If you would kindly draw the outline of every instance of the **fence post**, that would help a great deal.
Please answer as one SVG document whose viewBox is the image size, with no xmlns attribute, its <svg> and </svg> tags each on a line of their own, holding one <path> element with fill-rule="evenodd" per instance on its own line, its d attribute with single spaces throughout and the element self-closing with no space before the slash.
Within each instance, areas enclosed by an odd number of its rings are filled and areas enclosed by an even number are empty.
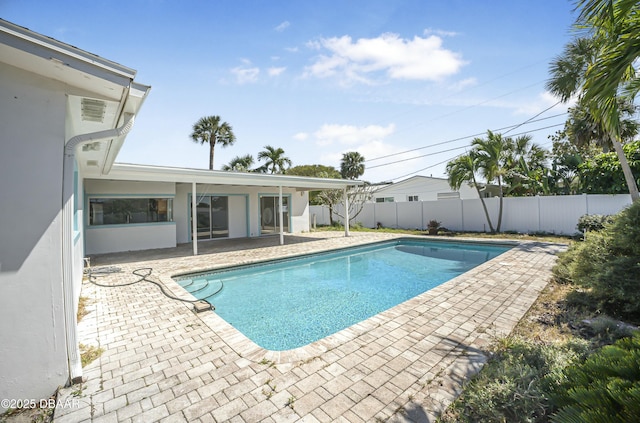
<svg viewBox="0 0 640 423">
<path fill-rule="evenodd" d="M 395 228 L 397 229 L 399 227 L 398 224 L 398 202 L 395 202 L 394 200 L 395 210 L 395 222 L 396 220 Z"/>
<path fill-rule="evenodd" d="M 537 223 L 538 231 L 538 232 L 542 232 L 541 223 L 541 204 L 540 195 L 536 195 L 537 199 L 537 214 L 538 220 L 537 218 L 538 224 Z"/>
<path fill-rule="evenodd" d="M 589 214 L 589 201 L 588 196 L 585 192 L 583 195 L 585 200 L 585 213 L 583 214 Z"/>
</svg>

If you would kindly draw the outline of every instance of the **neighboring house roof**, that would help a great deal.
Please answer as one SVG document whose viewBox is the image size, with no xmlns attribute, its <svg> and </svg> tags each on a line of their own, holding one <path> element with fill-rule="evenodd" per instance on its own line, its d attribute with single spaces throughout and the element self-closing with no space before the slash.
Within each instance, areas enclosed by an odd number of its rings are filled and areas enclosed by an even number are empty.
<svg viewBox="0 0 640 423">
<path fill-rule="evenodd" d="M 416 175 L 398 182 L 396 183 L 389 184 L 385 186 L 378 189 L 377 192 L 383 192 L 386 190 L 391 190 L 413 182 L 419 180 L 427 182 L 428 181 L 440 182 L 445 183 L 447 187 L 449 187 L 448 180 L 444 178 L 430 177 Z"/>
</svg>

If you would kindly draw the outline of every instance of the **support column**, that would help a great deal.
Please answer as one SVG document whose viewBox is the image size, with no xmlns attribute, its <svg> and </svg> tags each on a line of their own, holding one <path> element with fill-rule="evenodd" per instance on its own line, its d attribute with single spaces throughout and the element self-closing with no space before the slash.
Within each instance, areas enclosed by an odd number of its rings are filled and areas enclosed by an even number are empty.
<svg viewBox="0 0 640 423">
<path fill-rule="evenodd" d="M 191 201 L 192 221 L 191 230 L 192 234 L 193 252 L 194 256 L 198 255 L 197 232 L 197 201 L 196 196 L 197 198 L 196 182 L 192 182 L 192 196 Z"/>
<path fill-rule="evenodd" d="M 279 224 L 280 222 L 279 229 L 280 241 L 280 245 L 284 245 L 284 236 L 283 215 L 283 193 L 282 186 L 279 186 L 279 212 L 278 210 L 279 218 Z"/>
<path fill-rule="evenodd" d="M 348 187 L 345 187 L 343 191 L 345 210 L 344 216 L 345 237 L 349 237 L 350 236 L 349 229 L 349 203 L 348 199 L 347 190 Z"/>
</svg>

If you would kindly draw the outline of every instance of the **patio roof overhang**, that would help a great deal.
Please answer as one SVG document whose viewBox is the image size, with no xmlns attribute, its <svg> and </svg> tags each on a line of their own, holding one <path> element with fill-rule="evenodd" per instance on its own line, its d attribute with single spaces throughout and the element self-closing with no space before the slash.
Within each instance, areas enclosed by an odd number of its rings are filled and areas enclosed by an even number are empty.
<svg viewBox="0 0 640 423">
<path fill-rule="evenodd" d="M 349 187 L 363 185 L 363 181 L 355 180 L 320 178 L 286 175 L 279 175 L 256 173 L 235 172 L 158 166 L 131 164 L 115 163 L 108 175 L 98 175 L 86 174 L 87 177 L 92 178 L 118 180 L 189 183 L 240 186 L 283 187 L 293 188 L 300 191 L 306 191 L 330 189 L 345 189 Z"/>
</svg>

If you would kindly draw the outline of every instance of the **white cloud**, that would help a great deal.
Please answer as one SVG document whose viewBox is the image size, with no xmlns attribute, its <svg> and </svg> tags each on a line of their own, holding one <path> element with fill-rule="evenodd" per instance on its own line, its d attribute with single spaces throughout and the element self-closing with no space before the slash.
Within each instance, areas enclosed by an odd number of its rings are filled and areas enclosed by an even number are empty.
<svg viewBox="0 0 640 423">
<path fill-rule="evenodd" d="M 441 30 L 437 29 L 428 28 L 423 31 L 424 36 L 425 35 L 429 35 L 433 34 L 444 37 L 451 37 L 456 36 L 459 34 L 457 32 Z"/>
<path fill-rule="evenodd" d="M 514 114 L 519 115 L 533 115 L 542 111 L 548 108 L 557 103 L 559 99 L 549 92 L 545 90 L 545 92 L 539 94 L 535 100 L 527 102 L 526 104 L 521 104 L 516 107 Z M 562 108 L 570 107 L 575 103 L 575 99 L 571 99 L 568 103 L 563 105 L 559 104 L 557 108 L 564 107 Z"/>
<path fill-rule="evenodd" d="M 246 59 L 242 59 L 243 65 L 234 68 L 229 71 L 235 76 L 237 84 L 253 83 L 257 82 L 260 71 L 258 67 L 251 66 L 251 62 Z"/>
<path fill-rule="evenodd" d="M 390 124 L 385 127 L 377 125 L 371 125 L 360 127 L 350 125 L 326 124 L 313 134 L 317 145 L 324 146 L 332 144 L 335 142 L 342 144 L 351 145 L 367 143 L 381 140 L 395 131 L 395 124 Z"/>
<path fill-rule="evenodd" d="M 283 73 L 286 69 L 286 67 L 272 67 L 267 70 L 268 75 L 274 77 L 279 75 Z"/>
<path fill-rule="evenodd" d="M 309 138 L 309 134 L 308 133 L 300 132 L 298 133 L 297 133 L 292 137 L 296 140 L 300 141 L 304 141 L 308 139 Z"/>
<path fill-rule="evenodd" d="M 290 22 L 288 21 L 284 21 L 274 28 L 277 32 L 282 32 L 290 26 Z"/>
<path fill-rule="evenodd" d="M 458 92 L 461 91 L 465 89 L 476 85 L 478 80 L 474 77 L 470 77 L 472 78 L 467 78 L 456 82 L 450 86 L 450 90 Z"/>
<path fill-rule="evenodd" d="M 423 38 L 416 35 L 413 39 L 404 39 L 393 33 L 386 33 L 376 38 L 362 38 L 354 41 L 348 36 L 325 38 L 307 43 L 308 47 L 322 52 L 313 64 L 307 67 L 304 75 L 322 78 L 338 76 L 348 81 L 370 82 L 370 78 L 385 73 L 388 78 L 410 80 L 439 80 L 447 76 L 457 73 L 461 67 L 465 64 L 460 55 L 442 47 L 442 38 L 434 35 Z"/>
</svg>

